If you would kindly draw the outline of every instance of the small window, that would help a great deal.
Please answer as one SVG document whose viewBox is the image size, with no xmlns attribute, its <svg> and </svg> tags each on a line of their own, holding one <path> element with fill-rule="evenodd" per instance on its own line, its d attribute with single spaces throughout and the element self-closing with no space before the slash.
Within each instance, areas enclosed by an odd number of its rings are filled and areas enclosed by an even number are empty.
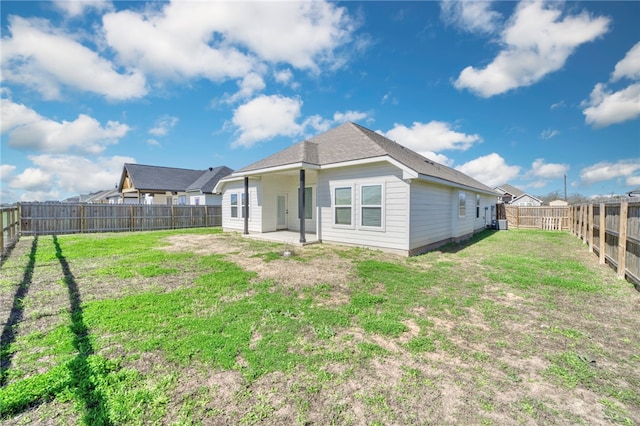
<svg viewBox="0 0 640 426">
<path fill-rule="evenodd" d="M 361 188 L 361 225 L 369 227 L 382 227 L 382 185 L 363 185 Z"/>
<path fill-rule="evenodd" d="M 305 187 L 305 219 L 312 219 L 313 204 L 312 197 L 312 188 L 310 187 Z M 298 216 L 297 214 L 298 219 L 300 218 L 300 214 L 298 209 Z M 299 192 L 299 187 L 298 190 Z"/>
<path fill-rule="evenodd" d="M 352 187 L 340 187 L 334 189 L 334 223 L 337 225 L 352 225 Z"/>
<path fill-rule="evenodd" d="M 238 194 L 236 193 L 232 193 L 231 196 L 231 202 L 230 200 L 231 208 L 231 217 L 233 218 L 237 218 L 238 216 Z"/>
<path fill-rule="evenodd" d="M 459 217 L 464 217 L 466 214 L 466 193 L 461 191 L 460 193 L 459 191 Z"/>
<path fill-rule="evenodd" d="M 480 195 L 478 194 L 476 194 L 476 218 L 479 218 L 480 216 Z"/>
<path fill-rule="evenodd" d="M 200 197 L 195 197 L 195 205 L 198 206 L 200 205 Z"/>
</svg>

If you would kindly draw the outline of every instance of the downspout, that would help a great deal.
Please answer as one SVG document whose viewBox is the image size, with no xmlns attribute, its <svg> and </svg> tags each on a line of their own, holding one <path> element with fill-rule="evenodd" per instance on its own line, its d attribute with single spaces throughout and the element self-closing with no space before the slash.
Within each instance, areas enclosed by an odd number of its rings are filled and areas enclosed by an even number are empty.
<svg viewBox="0 0 640 426">
<path fill-rule="evenodd" d="M 249 203 L 249 180 L 248 176 L 244 176 L 244 204 L 243 208 L 244 212 L 243 211 L 244 221 L 244 229 L 243 234 L 245 235 L 249 234 L 248 229 Z"/>
<path fill-rule="evenodd" d="M 305 234 L 305 170 L 301 168 L 300 173 L 299 204 L 300 231 L 300 238 L 299 243 L 306 243 Z"/>
</svg>

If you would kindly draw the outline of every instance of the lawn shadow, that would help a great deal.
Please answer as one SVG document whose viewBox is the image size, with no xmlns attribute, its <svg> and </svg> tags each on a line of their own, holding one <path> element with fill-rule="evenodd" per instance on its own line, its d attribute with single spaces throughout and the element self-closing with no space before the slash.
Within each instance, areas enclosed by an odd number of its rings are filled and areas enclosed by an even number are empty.
<svg viewBox="0 0 640 426">
<path fill-rule="evenodd" d="M 443 253 L 456 253 L 472 245 L 492 236 L 496 233 L 501 231 L 489 228 L 475 234 L 469 239 L 458 242 L 454 242 L 448 243 L 438 248 L 433 251 L 439 251 Z"/>
<path fill-rule="evenodd" d="M 29 260 L 25 268 L 23 278 L 14 294 L 12 307 L 8 318 L 3 328 L 0 338 L 0 386 L 4 386 L 6 383 L 8 372 L 12 362 L 13 354 L 10 350 L 10 346 L 15 340 L 15 326 L 23 319 L 23 300 L 26 296 L 32 281 L 35 264 L 38 241 L 37 235 L 33 240 L 29 256 Z"/>
<path fill-rule="evenodd" d="M 60 263 L 68 291 L 70 304 L 71 322 L 70 328 L 74 335 L 73 344 L 78 353 L 75 359 L 68 364 L 70 370 L 76 394 L 84 405 L 85 409 L 84 423 L 94 425 L 110 425 L 111 423 L 108 417 L 108 408 L 103 393 L 95 388 L 94 376 L 101 373 L 94 372 L 87 358 L 95 352 L 89 338 L 88 330 L 84 322 L 80 294 L 76 280 L 63 253 L 56 235 L 53 239 L 56 252 L 56 256 Z"/>
</svg>

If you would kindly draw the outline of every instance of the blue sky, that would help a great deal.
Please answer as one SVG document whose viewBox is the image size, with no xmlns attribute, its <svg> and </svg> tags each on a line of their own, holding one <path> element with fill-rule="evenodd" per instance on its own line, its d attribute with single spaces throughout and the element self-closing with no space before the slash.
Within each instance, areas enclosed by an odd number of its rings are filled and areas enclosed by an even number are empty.
<svg viewBox="0 0 640 426">
<path fill-rule="evenodd" d="M 1 1 L 1 202 L 54 200 L 115 187 L 125 162 L 196 169 L 222 165 L 237 169 L 346 121 L 357 122 L 437 161 L 464 172 L 491 187 L 507 182 L 534 195 L 563 192 L 565 174 L 568 194 L 598 195 L 621 194 L 640 185 L 640 2 L 611 2 L 477 2 L 206 2 L 117 2 L 99 1 L 19 2 Z"/>
</svg>

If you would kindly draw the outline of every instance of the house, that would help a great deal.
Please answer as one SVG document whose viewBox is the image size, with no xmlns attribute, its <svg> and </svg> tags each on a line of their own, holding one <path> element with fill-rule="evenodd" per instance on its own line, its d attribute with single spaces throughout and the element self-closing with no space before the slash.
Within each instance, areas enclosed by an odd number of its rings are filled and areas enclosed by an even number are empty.
<svg viewBox="0 0 640 426">
<path fill-rule="evenodd" d="M 125 163 L 118 186 L 121 196 L 120 203 L 129 204 L 146 204 L 217 205 L 221 204 L 221 195 L 213 193 L 213 189 L 220 179 L 230 174 L 232 170 L 225 166 L 216 167 L 205 170 L 197 170 Z"/>
<path fill-rule="evenodd" d="M 568 206 L 568 202 L 564 200 L 561 200 L 557 199 L 559 200 L 554 200 L 550 202 L 549 201 L 549 206 L 553 207 L 557 207 Z"/>
<path fill-rule="evenodd" d="M 626 193 L 630 197 L 636 197 L 640 196 L 640 187 L 635 189 L 634 189 Z"/>
<path fill-rule="evenodd" d="M 539 199 L 529 194 L 525 193 L 517 188 L 508 184 L 503 184 L 503 185 L 493 188 L 499 195 L 499 201 L 508 204 L 519 206 L 540 206 L 544 203 Z"/>
<path fill-rule="evenodd" d="M 214 191 L 222 193 L 222 223 L 224 231 L 241 231 L 245 234 L 292 230 L 298 232 L 300 243 L 307 243 L 307 236 L 314 240 L 378 248 L 406 255 L 415 255 L 448 242 L 462 240 L 485 228 L 495 216 L 495 191 L 476 180 L 456 170 L 434 162 L 401 145 L 357 124 L 349 122 L 308 140 L 298 143 L 235 172 L 219 181 Z"/>
</svg>

